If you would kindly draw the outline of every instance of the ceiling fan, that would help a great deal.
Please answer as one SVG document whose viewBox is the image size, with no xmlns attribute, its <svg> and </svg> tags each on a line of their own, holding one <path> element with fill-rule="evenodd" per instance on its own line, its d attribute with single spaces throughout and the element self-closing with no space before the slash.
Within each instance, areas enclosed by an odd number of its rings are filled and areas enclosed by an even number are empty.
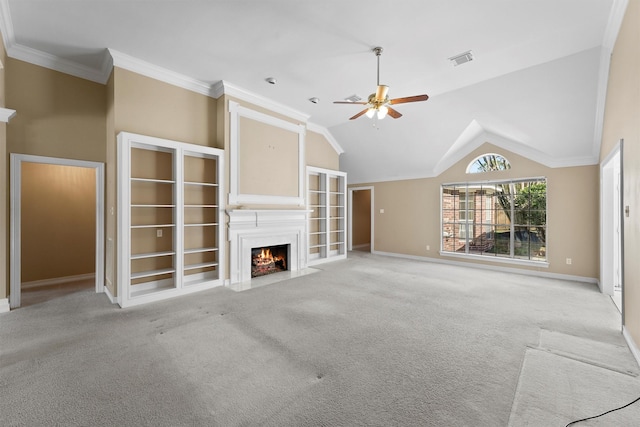
<svg viewBox="0 0 640 427">
<path fill-rule="evenodd" d="M 387 114 L 396 120 L 403 115 L 391 107 L 391 105 L 421 101 L 425 101 L 429 98 L 426 94 L 393 99 L 389 99 L 388 94 L 389 87 L 385 85 L 380 85 L 380 57 L 383 51 L 383 47 L 376 47 L 372 49 L 377 58 L 377 88 L 375 93 L 369 95 L 367 102 L 357 101 L 334 101 L 335 104 L 349 104 L 368 105 L 365 109 L 348 119 L 353 120 L 363 115 L 371 118 L 377 113 L 378 120 L 384 118 Z"/>
</svg>

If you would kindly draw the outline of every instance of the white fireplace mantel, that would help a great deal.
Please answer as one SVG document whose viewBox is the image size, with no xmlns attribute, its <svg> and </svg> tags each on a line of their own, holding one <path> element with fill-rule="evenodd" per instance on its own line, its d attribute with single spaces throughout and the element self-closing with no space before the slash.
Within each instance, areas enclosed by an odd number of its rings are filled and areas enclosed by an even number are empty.
<svg viewBox="0 0 640 427">
<path fill-rule="evenodd" d="M 229 217 L 228 229 L 230 270 L 229 274 L 230 284 L 245 282 L 251 280 L 251 248 L 286 244 L 290 245 L 289 259 L 288 263 L 290 271 L 298 271 L 307 267 L 307 235 L 306 230 L 309 210 L 263 210 L 231 209 L 226 211 Z"/>
</svg>

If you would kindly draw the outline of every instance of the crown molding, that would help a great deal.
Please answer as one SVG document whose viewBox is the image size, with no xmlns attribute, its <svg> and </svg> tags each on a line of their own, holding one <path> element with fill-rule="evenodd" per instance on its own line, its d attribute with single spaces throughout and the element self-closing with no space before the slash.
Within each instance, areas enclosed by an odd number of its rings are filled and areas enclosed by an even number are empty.
<svg viewBox="0 0 640 427">
<path fill-rule="evenodd" d="M 206 83 L 150 63 L 109 48 L 108 51 L 112 59 L 113 66 L 121 68 L 185 89 L 207 96 L 211 96 L 211 86 Z"/>
<path fill-rule="evenodd" d="M 16 110 L 8 109 L 4 108 L 0 108 L 0 122 L 8 123 L 10 119 L 14 117 L 16 114 Z"/>
<path fill-rule="evenodd" d="M 311 122 L 307 122 L 306 127 L 307 125 L 307 130 L 323 135 L 325 138 L 336 152 L 339 155 L 344 153 L 344 149 L 340 145 L 327 128 L 317 124 Z"/>
<path fill-rule="evenodd" d="M 621 28 L 624 17 L 628 4 L 628 0 L 614 0 L 612 6 L 609 16 L 603 40 L 603 46 L 611 52 L 614 48 L 617 37 Z"/>
<path fill-rule="evenodd" d="M 224 94 L 255 105 L 298 121 L 304 123 L 308 121 L 310 115 L 299 111 L 244 89 L 234 85 L 228 81 L 222 80 L 213 85 L 211 91 L 211 97 L 218 98 Z"/>
</svg>

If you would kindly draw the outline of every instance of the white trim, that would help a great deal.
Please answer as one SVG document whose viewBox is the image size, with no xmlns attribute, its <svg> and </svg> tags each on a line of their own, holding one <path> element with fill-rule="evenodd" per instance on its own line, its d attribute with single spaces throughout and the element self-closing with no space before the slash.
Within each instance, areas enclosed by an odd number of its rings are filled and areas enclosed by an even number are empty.
<svg viewBox="0 0 640 427">
<path fill-rule="evenodd" d="M 216 99 L 224 94 L 255 105 L 285 116 L 300 122 L 306 123 L 310 116 L 307 114 L 291 108 L 287 106 L 271 100 L 235 85 L 227 81 L 221 80 L 211 86 L 210 95 Z"/>
<path fill-rule="evenodd" d="M 366 246 L 368 245 L 361 245 L 353 246 L 353 214 L 352 210 L 353 202 L 353 191 L 365 190 L 369 190 L 371 194 L 370 201 L 370 222 L 371 220 L 370 229 L 370 251 L 374 253 L 375 229 L 374 223 L 375 221 L 374 192 L 375 186 L 365 186 L 363 187 L 352 187 L 348 188 L 348 243 L 347 247 L 349 251 L 359 247 Z"/>
<path fill-rule="evenodd" d="M 615 164 L 610 164 L 615 158 L 620 156 L 620 140 L 601 163 L 599 168 L 600 178 L 600 209 L 599 214 L 600 252 L 599 256 L 600 268 L 600 291 L 605 294 L 609 295 L 613 295 L 613 283 L 612 278 L 614 274 L 613 257 L 614 249 L 613 245 L 614 239 L 611 231 L 611 227 L 616 219 L 613 216 L 614 209 L 611 202 L 615 199 L 613 187 L 615 176 Z"/>
<path fill-rule="evenodd" d="M 327 128 L 320 125 L 314 124 L 316 123 L 307 122 L 307 130 L 323 135 L 325 138 L 336 152 L 339 155 L 344 153 L 344 149 L 340 145 Z"/>
<path fill-rule="evenodd" d="M 117 304 L 117 298 L 114 297 L 108 287 L 105 286 L 104 288 L 104 292 L 107 297 L 112 304 Z"/>
<path fill-rule="evenodd" d="M 104 164 L 98 162 L 11 153 L 10 158 L 10 293 L 9 299 L 11 308 L 20 307 L 21 299 L 21 171 L 23 162 L 50 164 L 64 166 L 91 168 L 95 170 L 96 178 L 96 190 L 95 195 L 96 201 L 95 268 L 95 286 L 97 294 L 104 291 L 104 228 L 105 221 Z"/>
<path fill-rule="evenodd" d="M 640 365 L 640 349 L 629 332 L 627 328 L 623 324 L 622 329 L 622 333 L 628 346 L 638 365 Z"/>
<path fill-rule="evenodd" d="M 26 288 L 42 286 L 48 286 L 60 284 L 64 283 L 68 283 L 87 280 L 91 279 L 95 279 L 96 275 L 95 273 L 88 273 L 84 274 L 76 275 L 62 277 L 52 278 L 37 280 L 26 282 L 22 282 L 21 285 L 22 289 Z"/>
<path fill-rule="evenodd" d="M 108 51 L 112 59 L 114 66 L 128 70 L 144 76 L 164 82 L 171 85 L 195 92 L 207 96 L 212 96 L 212 90 L 211 85 L 184 75 L 150 63 L 117 51 L 109 47 Z"/>
<path fill-rule="evenodd" d="M 228 205 L 258 204 L 285 205 L 304 206 L 305 148 L 305 137 L 306 129 L 304 125 L 296 124 L 250 109 L 230 100 L 229 104 L 230 126 L 230 152 L 229 156 L 230 168 L 229 198 Z M 239 184 L 241 170 L 240 163 L 240 117 L 245 117 L 282 129 L 298 134 L 298 196 L 284 196 L 256 195 L 240 193 Z"/>
<path fill-rule="evenodd" d="M 517 265 L 542 268 L 549 268 L 549 263 L 546 261 L 537 261 L 514 258 L 488 256 L 472 254 L 460 254 L 441 250 L 439 253 L 441 257 L 447 257 L 464 259 L 476 261 Z M 472 238 L 466 238 L 467 242 Z M 459 236 L 462 238 L 467 236 Z"/>
<path fill-rule="evenodd" d="M 10 306 L 8 298 L 2 298 L 4 299 L 0 299 L 0 313 L 10 312 Z"/>
<path fill-rule="evenodd" d="M 546 272 L 506 267 L 475 263 L 457 261 L 440 259 L 411 255 L 380 251 L 372 251 L 373 254 L 392 257 L 443 264 L 465 267 L 482 269 L 523 275 L 556 279 L 574 281 L 598 285 L 598 280 L 595 278 L 580 276 Z"/>
<path fill-rule="evenodd" d="M 5 108 L 0 108 L 0 122 L 8 123 L 16 114 L 16 110 L 9 109 Z"/>
</svg>

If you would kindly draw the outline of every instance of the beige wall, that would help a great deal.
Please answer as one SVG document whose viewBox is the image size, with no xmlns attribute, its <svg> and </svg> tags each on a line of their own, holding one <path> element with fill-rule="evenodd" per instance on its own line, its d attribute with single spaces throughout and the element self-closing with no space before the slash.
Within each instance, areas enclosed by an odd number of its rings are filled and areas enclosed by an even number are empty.
<svg viewBox="0 0 640 427">
<path fill-rule="evenodd" d="M 91 168 L 74 167 L 26 162 L 22 164 L 21 188 L 21 278 L 23 283 L 33 281 L 86 274 L 95 272 L 95 205 L 96 191 L 95 170 Z"/>
<path fill-rule="evenodd" d="M 351 211 L 352 209 L 352 246 L 367 245 L 371 243 L 371 190 L 357 190 L 353 192 Z"/>
<path fill-rule="evenodd" d="M 485 264 L 577 276 L 593 279 L 598 278 L 598 166 L 563 168 L 549 168 L 490 144 L 484 144 L 439 176 L 432 178 L 365 184 L 374 186 L 374 209 L 375 239 L 374 246 L 377 251 L 460 261 L 460 259 L 440 255 L 440 184 L 448 183 L 496 179 L 546 177 L 548 182 L 547 245 L 548 268 L 469 260 L 464 262 Z M 466 167 L 475 157 L 487 152 L 502 154 L 511 162 L 512 170 L 476 175 L 466 175 Z M 572 258 L 572 265 L 566 265 L 566 258 Z M 426 250 L 428 244 L 431 250 Z"/>
<path fill-rule="evenodd" d="M 638 216 L 640 212 L 640 42 L 640 1 L 630 1 L 612 54 L 605 111 L 602 147 L 600 159 L 604 160 L 620 139 L 624 139 L 623 158 L 623 204 L 630 207 L 630 216 L 624 219 L 624 275 L 623 284 L 624 324 L 637 346 L 640 346 L 640 262 L 640 230 Z"/>
<path fill-rule="evenodd" d="M 9 58 L 6 65 L 6 102 L 18 112 L 7 128 L 7 138 L 9 152 L 101 162 L 105 162 L 105 89 L 103 85 L 71 76 L 21 61 Z"/>
<path fill-rule="evenodd" d="M 307 166 L 311 166 L 334 170 L 339 170 L 339 156 L 331 144 L 326 139 L 323 135 L 308 130 L 305 137 L 306 161 Z"/>
<path fill-rule="evenodd" d="M 216 118 L 217 103 L 215 99 L 116 67 L 113 73 L 114 126 L 116 134 L 124 131 L 211 147 L 222 148 L 222 141 L 216 141 L 217 129 Z"/>
</svg>

